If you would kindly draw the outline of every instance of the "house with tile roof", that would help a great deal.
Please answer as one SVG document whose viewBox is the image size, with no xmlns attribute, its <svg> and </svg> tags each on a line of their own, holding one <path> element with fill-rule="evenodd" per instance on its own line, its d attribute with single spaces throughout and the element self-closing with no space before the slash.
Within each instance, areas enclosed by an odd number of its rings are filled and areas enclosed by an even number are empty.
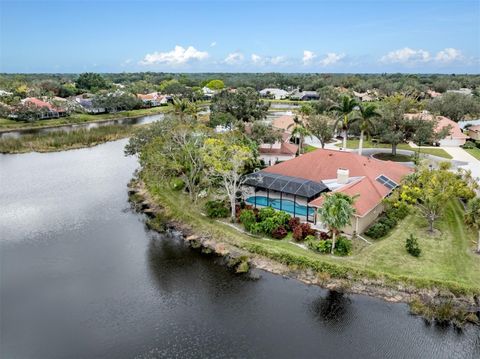
<svg viewBox="0 0 480 359">
<path fill-rule="evenodd" d="M 157 92 L 152 92 L 154 93 L 144 94 L 137 94 L 137 99 L 138 97 L 142 101 L 145 106 L 151 107 L 155 107 L 163 105 L 166 105 L 168 101 L 167 97 Z"/>
<path fill-rule="evenodd" d="M 438 133 L 446 127 L 450 126 L 450 131 L 448 135 L 444 138 L 440 140 L 438 144 L 443 147 L 459 147 L 465 144 L 468 137 L 465 133 L 463 133 L 458 123 L 444 116 L 435 116 L 426 111 L 416 114 L 406 114 L 405 116 L 409 119 L 419 119 L 427 121 L 437 120 L 436 132 Z"/>
<path fill-rule="evenodd" d="M 298 146 L 290 141 L 294 127 L 295 127 L 294 116 L 288 115 L 284 115 L 274 119 L 272 122 L 272 127 L 282 133 L 282 137 L 281 140 L 271 144 L 266 143 L 259 146 L 260 159 L 268 166 L 294 158 L 298 151 Z"/>
<path fill-rule="evenodd" d="M 43 119 L 56 118 L 63 117 L 67 115 L 67 111 L 65 109 L 57 107 L 48 102 L 43 101 L 37 98 L 29 97 L 22 100 L 21 103 L 24 105 L 31 105 L 43 110 L 39 115 L 39 119 Z"/>
<path fill-rule="evenodd" d="M 467 132 L 469 137 L 474 140 L 479 141 L 480 141 L 480 125 L 472 125 L 474 126 L 469 126 Z"/>
<path fill-rule="evenodd" d="M 295 126 L 294 116 L 292 115 L 283 115 L 273 119 L 272 123 L 272 127 L 283 132 L 287 132 L 291 134 L 292 133 Z"/>
<path fill-rule="evenodd" d="M 335 150 L 319 149 L 290 160 L 268 167 L 263 170 L 248 175 L 243 190 L 243 198 L 245 202 L 256 207 L 262 207 L 269 206 L 279 210 L 283 210 L 304 221 L 312 223 L 315 228 L 322 230 L 326 229 L 317 215 L 317 209 L 321 207 L 324 199 L 324 194 L 330 192 L 340 192 L 356 197 L 354 205 L 356 211 L 349 226 L 342 229 L 346 234 L 363 233 L 383 211 L 383 199 L 390 195 L 393 189 L 398 186 L 403 177 L 413 172 L 411 168 L 399 163 L 379 160 L 362 156 L 355 153 Z"/>
</svg>

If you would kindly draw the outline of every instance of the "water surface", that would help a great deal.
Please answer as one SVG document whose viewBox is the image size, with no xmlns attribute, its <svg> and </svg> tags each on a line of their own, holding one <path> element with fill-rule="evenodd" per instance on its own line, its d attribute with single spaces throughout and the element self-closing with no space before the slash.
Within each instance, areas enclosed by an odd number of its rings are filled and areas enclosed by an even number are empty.
<svg viewBox="0 0 480 359">
<path fill-rule="evenodd" d="M 199 358 L 480 358 L 480 330 L 470 326 L 463 332 L 426 325 L 423 320 L 409 315 L 407 305 L 389 303 L 362 296 L 346 296 L 263 272 L 257 281 L 235 275 L 213 261 L 187 248 L 178 238 L 158 235 L 146 230 L 142 217 L 132 212 L 127 201 L 126 186 L 137 165 L 135 159 L 123 157 L 124 140 L 87 149 L 45 154 L 0 155 L 0 358 Z"/>
</svg>

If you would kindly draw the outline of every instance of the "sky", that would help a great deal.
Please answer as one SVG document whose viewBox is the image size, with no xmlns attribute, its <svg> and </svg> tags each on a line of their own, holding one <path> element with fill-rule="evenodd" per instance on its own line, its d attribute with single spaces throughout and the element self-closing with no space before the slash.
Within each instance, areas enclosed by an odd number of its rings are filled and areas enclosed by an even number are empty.
<svg viewBox="0 0 480 359">
<path fill-rule="evenodd" d="M 333 73 L 375 73 L 392 72 L 415 73 L 480 73 L 480 0 L 405 0 L 267 1 L 226 0 L 222 1 L 88 1 L 0 1 L 0 72 L 42 72 L 53 73 L 157 71 L 170 72 L 310 72 Z"/>
</svg>

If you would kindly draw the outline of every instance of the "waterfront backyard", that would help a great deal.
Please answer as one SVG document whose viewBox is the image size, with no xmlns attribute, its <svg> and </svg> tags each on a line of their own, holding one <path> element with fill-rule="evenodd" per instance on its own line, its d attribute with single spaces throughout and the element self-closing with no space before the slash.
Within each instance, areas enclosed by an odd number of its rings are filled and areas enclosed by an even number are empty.
<svg viewBox="0 0 480 359">
<path fill-rule="evenodd" d="M 428 234 L 426 230 L 426 222 L 414 212 L 401 222 L 397 226 L 387 237 L 377 240 L 370 240 L 371 244 L 355 238 L 353 254 L 347 257 L 339 257 L 315 253 L 293 242 L 290 235 L 282 240 L 274 240 L 242 233 L 227 223 L 222 223 L 198 214 L 203 212 L 202 204 L 192 205 L 184 194 L 164 187 L 159 187 L 152 183 L 150 188 L 160 203 L 165 205 L 168 215 L 190 225 L 198 231 L 211 234 L 215 237 L 252 252 L 261 254 L 288 264 L 310 267 L 331 272 L 332 276 L 338 275 L 360 280 L 364 278 L 382 278 L 387 282 L 404 282 L 420 287 L 430 288 L 434 286 L 442 287 L 461 292 L 480 292 L 480 256 L 474 254 L 476 234 L 463 225 L 463 210 L 459 202 L 450 201 L 445 215 L 438 223 L 435 235 Z M 411 233 L 417 235 L 424 254 L 419 258 L 412 257 L 405 251 L 405 239 Z"/>
</svg>

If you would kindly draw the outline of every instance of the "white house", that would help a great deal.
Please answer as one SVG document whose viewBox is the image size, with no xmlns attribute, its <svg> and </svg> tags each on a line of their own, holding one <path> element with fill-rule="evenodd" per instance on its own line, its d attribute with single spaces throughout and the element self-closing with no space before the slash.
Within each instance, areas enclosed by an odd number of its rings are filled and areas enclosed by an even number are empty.
<svg viewBox="0 0 480 359">
<path fill-rule="evenodd" d="M 284 99 L 288 97 L 289 93 L 286 91 L 282 89 L 274 88 L 266 88 L 258 92 L 262 97 L 271 98 L 278 100 Z"/>
</svg>

